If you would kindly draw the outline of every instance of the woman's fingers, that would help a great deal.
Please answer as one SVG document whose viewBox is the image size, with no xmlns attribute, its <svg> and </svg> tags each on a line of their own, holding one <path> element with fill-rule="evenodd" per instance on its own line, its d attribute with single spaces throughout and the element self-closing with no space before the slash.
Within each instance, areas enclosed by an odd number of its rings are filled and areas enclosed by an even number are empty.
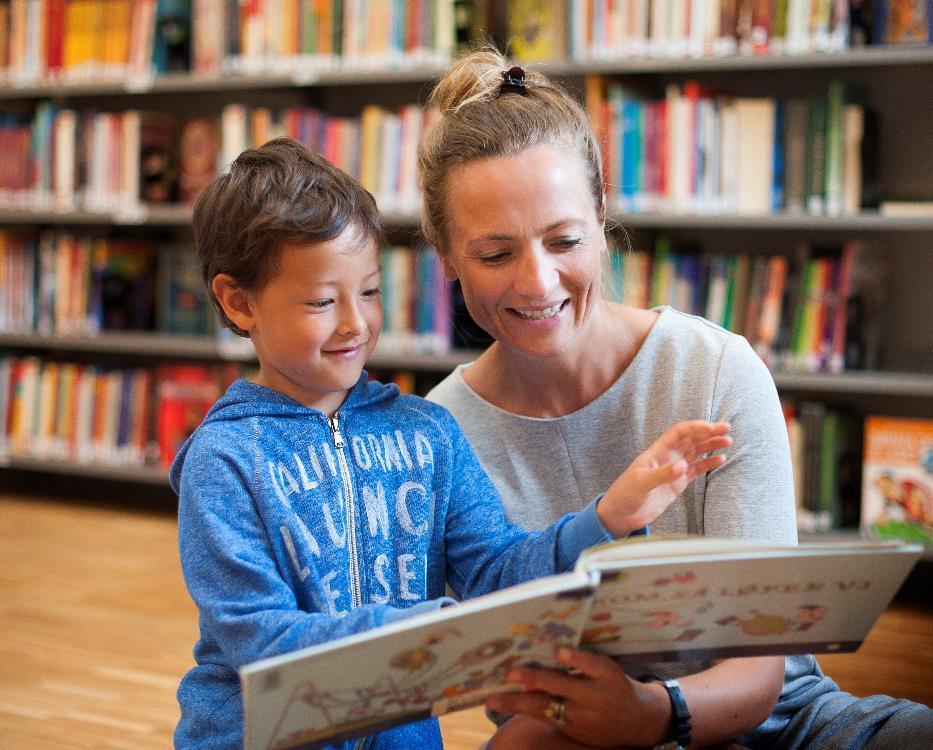
<svg viewBox="0 0 933 750">
<path fill-rule="evenodd" d="M 692 446 L 683 456 L 684 459 L 691 463 L 699 456 L 719 450 L 726 449 L 732 445 L 732 438 L 728 436 L 717 436 Z"/>
<path fill-rule="evenodd" d="M 498 693 L 488 696 L 485 700 L 486 707 L 496 712 L 511 715 L 524 715 L 537 719 L 547 721 L 548 717 L 546 714 L 548 707 L 555 696 L 542 692 L 514 692 L 512 693 Z M 564 710 L 564 717 L 566 720 L 566 704 Z"/>
<path fill-rule="evenodd" d="M 688 482 L 719 467 L 726 463 L 726 456 L 719 454 L 692 463 L 687 473 Z"/>
</svg>

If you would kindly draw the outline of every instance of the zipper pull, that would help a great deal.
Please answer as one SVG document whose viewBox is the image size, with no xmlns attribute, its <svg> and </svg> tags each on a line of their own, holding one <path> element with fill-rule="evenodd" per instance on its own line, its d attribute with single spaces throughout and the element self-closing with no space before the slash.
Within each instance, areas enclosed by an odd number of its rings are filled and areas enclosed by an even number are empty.
<svg viewBox="0 0 933 750">
<path fill-rule="evenodd" d="M 344 440 L 339 428 L 339 413 L 336 413 L 333 418 L 329 418 L 328 420 L 336 447 L 342 449 L 345 445 Z"/>
</svg>

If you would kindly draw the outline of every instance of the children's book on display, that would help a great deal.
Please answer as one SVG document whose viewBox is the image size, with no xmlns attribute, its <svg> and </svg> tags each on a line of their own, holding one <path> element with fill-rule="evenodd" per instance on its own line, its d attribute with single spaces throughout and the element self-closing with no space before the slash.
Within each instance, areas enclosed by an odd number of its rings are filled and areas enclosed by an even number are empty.
<svg viewBox="0 0 933 750">
<path fill-rule="evenodd" d="M 553 668 L 555 647 L 570 646 L 609 655 L 623 665 L 776 654 L 856 651 L 924 551 L 922 546 L 895 541 L 861 541 L 778 545 L 737 539 L 649 537 L 597 546 L 583 553 L 572 572 L 543 578 L 376 629 L 244 666 L 240 671 L 244 703 L 246 749 L 311 748 L 475 705 L 492 693 L 520 688 L 503 680 L 510 667 L 529 664 Z"/>
</svg>

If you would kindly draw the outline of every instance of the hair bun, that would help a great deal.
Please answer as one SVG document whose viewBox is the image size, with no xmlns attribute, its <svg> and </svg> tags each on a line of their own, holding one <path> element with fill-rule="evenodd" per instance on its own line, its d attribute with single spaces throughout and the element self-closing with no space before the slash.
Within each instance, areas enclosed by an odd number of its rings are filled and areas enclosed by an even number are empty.
<svg viewBox="0 0 933 750">
<path fill-rule="evenodd" d="M 483 47 L 468 54 L 456 61 L 434 88 L 428 102 L 438 107 L 442 113 L 455 112 L 465 105 L 477 101 L 489 101 L 498 97 L 503 80 L 501 72 L 510 68 L 510 64 L 502 54 L 492 47 Z"/>
</svg>

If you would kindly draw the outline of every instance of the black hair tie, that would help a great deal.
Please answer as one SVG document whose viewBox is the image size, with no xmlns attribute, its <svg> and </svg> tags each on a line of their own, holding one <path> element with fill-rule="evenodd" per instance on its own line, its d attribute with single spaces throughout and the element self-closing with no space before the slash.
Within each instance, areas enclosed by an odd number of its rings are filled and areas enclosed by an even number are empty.
<svg viewBox="0 0 933 750">
<path fill-rule="evenodd" d="M 508 70 L 502 72 L 504 80 L 500 89 L 500 96 L 507 93 L 516 93 L 525 96 L 527 95 L 527 90 L 525 84 L 525 72 L 521 66 L 514 66 Z"/>
</svg>

